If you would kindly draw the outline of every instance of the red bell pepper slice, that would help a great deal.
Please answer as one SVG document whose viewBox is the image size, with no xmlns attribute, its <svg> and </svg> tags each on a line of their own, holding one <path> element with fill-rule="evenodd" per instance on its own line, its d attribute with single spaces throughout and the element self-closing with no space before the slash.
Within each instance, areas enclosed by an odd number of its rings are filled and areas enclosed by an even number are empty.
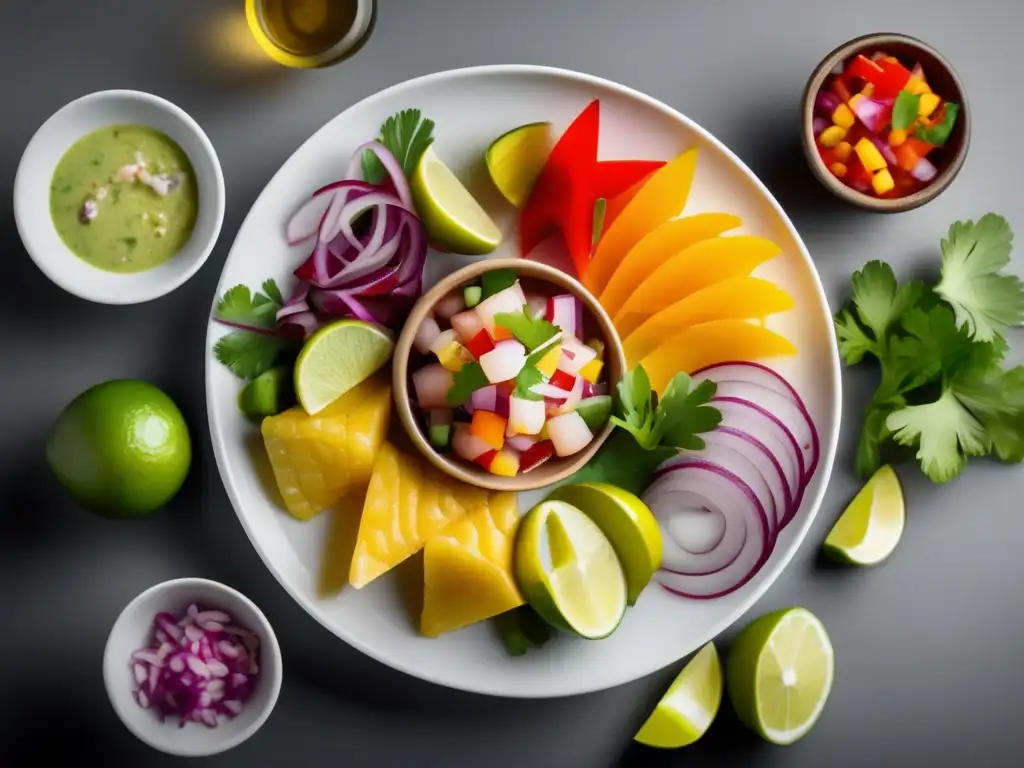
<svg viewBox="0 0 1024 768">
<path fill-rule="evenodd" d="M 478 464 L 486 470 L 490 470 L 490 467 L 494 459 L 498 452 L 495 450 L 487 450 L 473 461 Z"/>
<path fill-rule="evenodd" d="M 550 378 L 550 384 L 553 386 L 566 391 L 571 391 L 575 383 L 576 377 L 558 368 Z"/>
<path fill-rule="evenodd" d="M 582 275 L 589 260 L 592 242 L 592 226 L 599 126 L 599 100 L 593 100 L 574 120 L 555 144 L 520 215 L 520 247 L 523 257 L 535 248 L 547 234 L 555 230 L 560 231 L 578 274 Z"/>
<path fill-rule="evenodd" d="M 883 71 L 879 64 L 862 55 L 858 55 L 848 64 L 843 74 L 845 78 L 859 78 L 876 85 L 879 78 L 883 75 Z"/>
<path fill-rule="evenodd" d="M 883 72 L 875 83 L 873 98 L 880 99 L 895 98 L 908 83 L 912 73 L 901 64 L 884 58 L 877 63 Z"/>
<path fill-rule="evenodd" d="M 478 360 L 484 354 L 493 350 L 495 346 L 493 341 L 486 329 L 483 329 L 465 344 L 466 349 Z"/>
<path fill-rule="evenodd" d="M 521 454 L 519 468 L 520 473 L 526 472 L 538 466 L 555 455 L 555 450 L 553 444 L 550 440 L 545 440 L 536 443 Z"/>
<path fill-rule="evenodd" d="M 644 181 L 653 173 L 665 165 L 665 161 L 623 160 L 597 162 L 597 168 L 594 191 L 595 198 L 604 198 L 609 200 L 622 194 L 638 183 Z"/>
</svg>

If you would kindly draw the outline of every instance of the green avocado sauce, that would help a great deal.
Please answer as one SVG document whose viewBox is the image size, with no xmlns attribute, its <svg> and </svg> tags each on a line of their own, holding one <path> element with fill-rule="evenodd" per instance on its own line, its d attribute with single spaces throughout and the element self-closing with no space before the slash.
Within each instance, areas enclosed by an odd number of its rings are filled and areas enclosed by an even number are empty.
<svg viewBox="0 0 1024 768">
<path fill-rule="evenodd" d="M 81 138 L 64 154 L 54 173 L 50 190 L 50 211 L 56 230 L 67 247 L 85 261 L 104 270 L 125 273 L 147 270 L 170 259 L 187 243 L 195 226 L 198 210 L 198 190 L 193 168 L 185 152 L 164 133 L 142 125 L 117 125 L 101 128 Z"/>
</svg>

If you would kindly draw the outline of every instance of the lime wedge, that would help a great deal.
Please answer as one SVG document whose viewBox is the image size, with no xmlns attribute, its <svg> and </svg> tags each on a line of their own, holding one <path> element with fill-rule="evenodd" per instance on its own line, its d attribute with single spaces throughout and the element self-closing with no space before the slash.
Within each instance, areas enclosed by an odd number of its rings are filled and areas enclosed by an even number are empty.
<svg viewBox="0 0 1024 768">
<path fill-rule="evenodd" d="M 504 197 L 514 206 L 521 207 L 525 204 L 540 173 L 550 153 L 552 140 L 550 123 L 538 122 L 520 126 L 507 132 L 493 141 L 486 153 L 486 162 L 492 181 Z"/>
<path fill-rule="evenodd" d="M 780 745 L 791 744 L 806 735 L 820 716 L 832 686 L 834 671 L 833 649 L 824 627 L 818 619 L 806 609 L 795 607 L 764 615 L 744 628 L 734 643 L 726 663 L 726 685 L 730 700 L 741 720 L 767 740 Z"/>
<path fill-rule="evenodd" d="M 679 674 L 634 738 L 638 742 L 648 746 L 669 749 L 686 746 L 698 740 L 708 729 L 716 716 L 721 702 L 723 685 L 721 667 L 718 654 L 713 643 L 707 643 L 690 661 Z"/>
<path fill-rule="evenodd" d="M 587 515 L 569 504 L 558 501 L 545 501 L 530 510 L 520 523 L 515 550 L 515 575 L 524 597 L 539 615 L 555 627 L 573 632 L 587 639 L 598 639 L 608 636 L 620 623 L 626 608 L 626 583 L 622 568 L 611 544 L 598 527 Z"/>
<path fill-rule="evenodd" d="M 455 175 L 435 154 L 433 147 L 429 147 L 422 155 L 410 182 L 415 207 L 423 222 L 429 239 L 434 244 L 451 252 L 469 255 L 482 255 L 492 252 L 502 241 L 501 232 L 484 210 Z"/>
<path fill-rule="evenodd" d="M 384 366 L 393 354 L 394 342 L 391 333 L 382 327 L 359 320 L 345 319 L 323 326 L 307 340 L 297 359 L 294 375 L 295 392 L 300 403 L 309 414 L 317 413 L 349 390 L 368 378 Z"/>
<path fill-rule="evenodd" d="M 823 551 L 830 558 L 840 562 L 861 566 L 877 564 L 890 555 L 900 540 L 905 524 L 905 505 L 901 487 L 897 475 L 889 465 L 880 468 L 869 480 L 845 510 L 825 540 Z"/>
<path fill-rule="evenodd" d="M 565 502 L 577 508 L 594 521 L 611 544 L 622 565 L 627 585 L 627 603 L 632 606 L 662 563 L 662 540 L 660 528 L 654 515 L 642 500 L 627 491 L 605 483 L 580 483 L 562 486 L 554 490 L 547 499 Z"/>
</svg>

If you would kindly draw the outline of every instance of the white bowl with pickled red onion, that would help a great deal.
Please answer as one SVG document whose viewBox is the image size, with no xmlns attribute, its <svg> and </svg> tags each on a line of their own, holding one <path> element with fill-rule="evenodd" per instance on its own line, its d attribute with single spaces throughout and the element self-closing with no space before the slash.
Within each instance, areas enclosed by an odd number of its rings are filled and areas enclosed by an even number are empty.
<svg viewBox="0 0 1024 768">
<path fill-rule="evenodd" d="M 122 612 L 111 630 L 104 652 L 103 677 L 112 706 L 127 728 L 144 743 L 165 753 L 189 757 L 205 756 L 223 752 L 245 741 L 261 727 L 276 704 L 282 680 L 282 661 L 278 641 L 266 617 L 252 601 L 228 586 L 206 579 L 184 578 L 159 583 L 139 594 Z"/>
</svg>

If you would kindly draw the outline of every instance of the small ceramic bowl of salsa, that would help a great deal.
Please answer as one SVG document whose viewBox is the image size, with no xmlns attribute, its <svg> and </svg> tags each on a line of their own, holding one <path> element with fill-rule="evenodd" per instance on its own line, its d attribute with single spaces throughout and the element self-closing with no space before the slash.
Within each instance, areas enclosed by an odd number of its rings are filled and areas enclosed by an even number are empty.
<svg viewBox="0 0 1024 768">
<path fill-rule="evenodd" d="M 812 173 L 836 196 L 863 209 L 880 212 L 899 212 L 914 209 L 940 195 L 953 181 L 965 161 L 970 139 L 971 117 L 962 81 L 947 60 L 932 47 L 915 38 L 898 34 L 871 34 L 849 41 L 826 56 L 813 73 L 804 92 L 802 142 Z"/>
<path fill-rule="evenodd" d="M 15 219 L 23 244 L 37 265 L 53 282 L 73 294 L 98 303 L 130 304 L 148 301 L 169 292 L 189 279 L 206 261 L 219 235 L 225 208 L 224 180 L 216 151 L 199 125 L 181 109 L 162 98 L 136 91 L 116 90 L 94 93 L 71 102 L 48 119 L 30 140 L 18 167 L 14 192 Z"/>
<path fill-rule="evenodd" d="M 433 465 L 455 479 L 486 489 L 518 492 L 538 489 L 569 477 L 591 459 L 612 431 L 610 420 L 612 396 L 626 366 L 622 344 L 607 313 L 579 282 L 552 266 L 520 259 L 487 259 L 451 273 L 415 304 L 396 344 L 393 359 L 393 388 L 397 413 L 412 442 Z"/>
</svg>

